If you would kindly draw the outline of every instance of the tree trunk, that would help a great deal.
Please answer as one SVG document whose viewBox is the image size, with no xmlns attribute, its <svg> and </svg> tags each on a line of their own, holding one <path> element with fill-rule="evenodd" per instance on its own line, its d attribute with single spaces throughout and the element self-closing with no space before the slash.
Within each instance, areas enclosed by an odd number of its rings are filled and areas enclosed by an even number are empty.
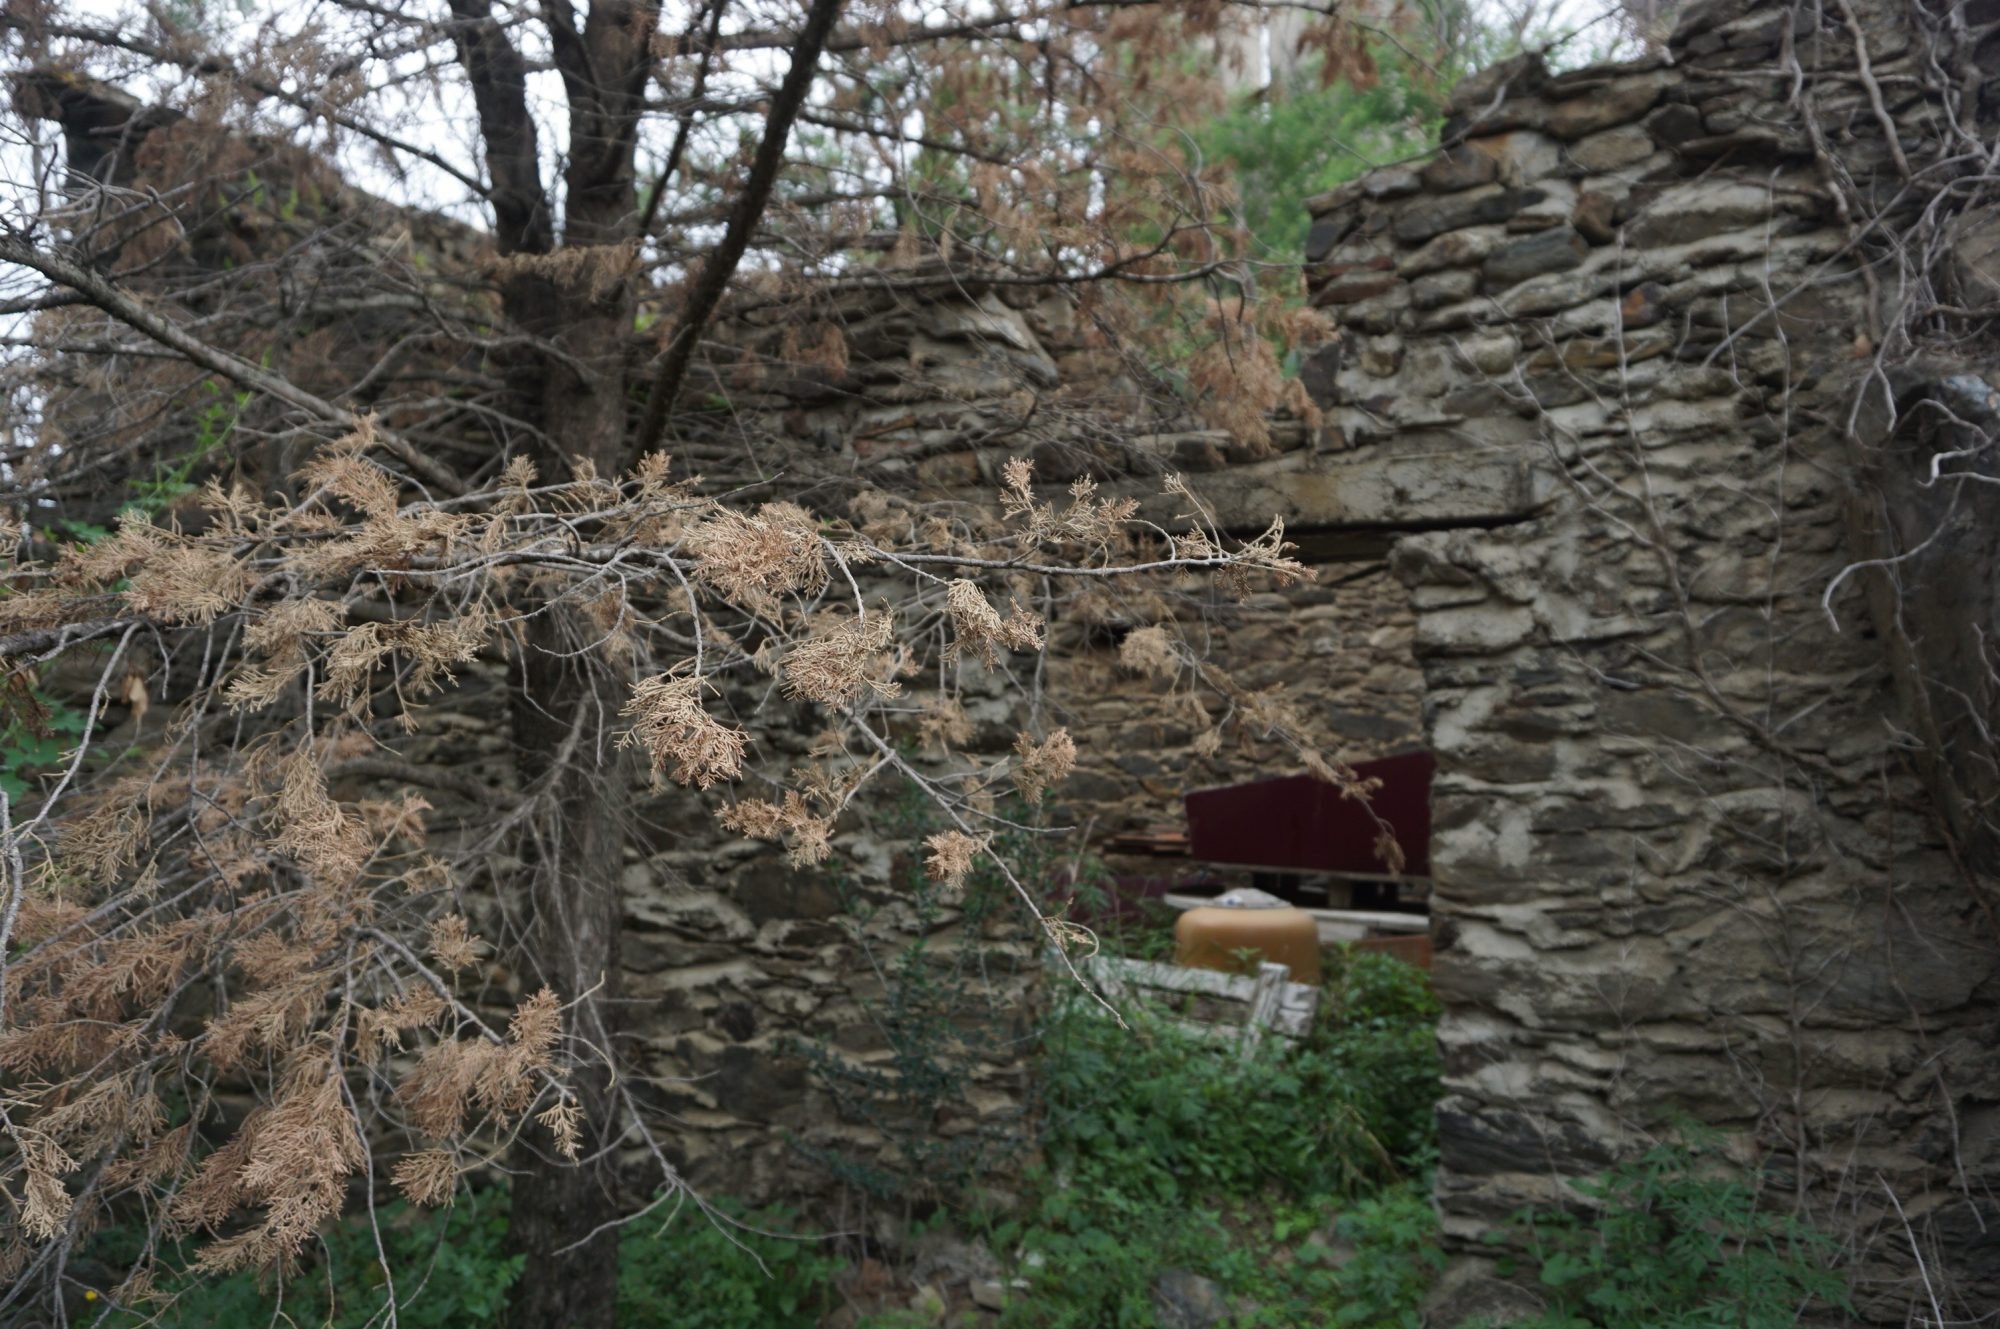
<svg viewBox="0 0 2000 1329">
<path fill-rule="evenodd" d="M 514 700 L 513 729 L 525 784 L 550 783 L 539 862 L 532 863 L 526 961 L 537 970 L 527 981 L 547 983 L 571 1009 L 570 1029 L 580 1041 L 569 1083 L 584 1113 L 583 1157 L 574 1163 L 557 1156 L 546 1134 L 532 1125 L 512 1188 L 509 1245 L 527 1259 L 509 1313 L 513 1329 L 608 1329 L 616 1323 L 617 1229 L 583 1239 L 619 1213 L 616 1151 L 619 1122 L 605 1059 L 613 1040 L 621 907 L 622 848 L 628 780 L 610 726 L 630 688 L 596 651 L 572 654 L 595 635 L 575 610 L 557 607 L 534 619 L 527 635 L 523 685 Z"/>
<path fill-rule="evenodd" d="M 572 1081 L 587 1123 L 582 1159 L 574 1163 L 557 1156 L 540 1133 L 517 1154 L 508 1245 L 527 1260 L 510 1309 L 510 1329 L 611 1329 L 615 1324 L 618 1234 L 613 1229 L 577 1245 L 621 1213 L 615 1140 L 621 1130 L 606 1063 L 615 1039 L 623 841 L 631 780 L 630 765 L 615 746 L 619 715 L 633 682 L 595 643 L 603 635 L 576 604 L 555 604 L 527 619 L 520 683 L 511 696 L 518 766 L 526 786 L 547 789 L 540 847 L 524 892 L 533 910 L 523 958 L 533 981 L 545 981 L 572 1010 L 568 1028 L 579 1038 Z M 628 290 L 595 299 L 584 289 L 531 276 L 508 287 L 514 323 L 562 347 L 563 360 L 540 359 L 509 371 L 537 400 L 525 417 L 539 421 L 548 442 L 534 452 L 543 478 L 555 480 L 586 460 L 608 479 L 629 465 L 624 357 L 635 304 Z"/>
<path fill-rule="evenodd" d="M 537 821 L 542 839 L 525 893 L 532 909 L 524 959 L 534 980 L 546 982 L 571 1009 L 577 1066 L 571 1078 L 587 1123 L 582 1158 L 574 1163 L 557 1156 L 540 1134 L 517 1156 L 508 1244 L 527 1259 L 510 1311 L 510 1329 L 610 1329 L 614 1326 L 618 1236 L 614 1229 L 575 1245 L 620 1213 L 616 1152 L 610 1148 L 622 1125 L 608 1091 L 616 1024 L 623 840 L 630 785 L 629 765 L 615 745 L 618 715 L 630 695 L 631 679 L 594 644 L 603 635 L 576 604 L 547 605 L 526 623 L 521 680 L 511 699 L 517 760 L 526 787 L 546 790 L 547 810 Z M 533 279 L 520 285 L 516 322 L 562 346 L 572 364 L 595 369 L 587 378 L 567 364 L 542 362 L 526 378 L 541 390 L 537 417 L 553 446 L 538 451 L 542 476 L 553 480 L 586 459 L 607 479 L 625 467 L 627 442 L 623 335 L 633 322 L 630 295 L 595 303 L 585 293 Z"/>
<path fill-rule="evenodd" d="M 616 1321 L 617 1231 L 584 1239 L 619 1215 L 616 1150 L 619 1127 L 606 1058 L 613 1052 L 626 777 L 613 745 L 615 720 L 629 694 L 629 682 L 591 643 L 596 637 L 579 606 L 554 605 L 528 620 L 522 683 L 513 699 L 513 726 L 524 778 L 546 782 L 551 815 L 529 890 L 534 912 L 525 959 L 573 1010 L 571 1028 L 583 1041 L 573 1082 L 593 1134 L 581 1166 L 569 1166 L 543 1148 L 525 1150 L 514 1183 L 509 1241 L 527 1262 L 510 1311 L 510 1329 L 612 1329 Z M 547 480 L 586 462 L 610 479 L 637 460 L 628 418 L 628 357 L 638 299 L 629 266 L 611 286 L 580 269 L 566 278 L 525 270 L 507 280 L 502 297 L 510 323 L 562 352 L 508 370 L 521 418 L 538 424 L 537 462 Z M 568 4 L 546 8 L 553 61 L 564 82 L 570 121 L 561 243 L 591 263 L 625 265 L 637 218 L 635 147 L 659 13 L 658 0 L 598 0 L 580 29 Z M 504 252 L 541 253 L 556 243 L 547 199 L 534 181 L 535 139 L 526 106 L 524 65 L 492 20 L 488 0 L 451 0 L 456 14 L 472 24 L 459 45 L 484 99 L 479 106 L 488 152 L 516 165 L 504 210 L 495 202 Z M 792 103 L 764 154 L 775 158 L 840 0 L 817 0 L 808 53 L 796 53 L 787 84 Z M 770 188 L 766 180 L 747 221 L 731 220 L 741 230 L 760 213 Z M 640 438 L 652 447 L 658 428 Z"/>
</svg>

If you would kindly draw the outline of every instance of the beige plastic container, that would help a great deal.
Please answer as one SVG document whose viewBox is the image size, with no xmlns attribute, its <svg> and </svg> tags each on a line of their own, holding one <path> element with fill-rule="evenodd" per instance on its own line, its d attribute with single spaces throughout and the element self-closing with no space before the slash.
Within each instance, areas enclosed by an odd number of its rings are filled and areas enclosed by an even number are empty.
<svg viewBox="0 0 2000 1329">
<path fill-rule="evenodd" d="M 1254 973 L 1259 960 L 1288 965 L 1293 983 L 1318 984 L 1321 974 L 1318 927 L 1312 915 L 1298 908 L 1239 908 L 1204 906 L 1185 911 L 1175 924 L 1178 964 L 1235 973 Z"/>
</svg>

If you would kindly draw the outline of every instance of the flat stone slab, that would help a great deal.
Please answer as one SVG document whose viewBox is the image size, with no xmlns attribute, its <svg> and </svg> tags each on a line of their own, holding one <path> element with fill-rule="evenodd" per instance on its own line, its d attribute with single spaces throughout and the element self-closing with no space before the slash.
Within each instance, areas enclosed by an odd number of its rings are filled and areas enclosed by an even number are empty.
<svg viewBox="0 0 2000 1329">
<path fill-rule="evenodd" d="M 1550 482 L 1526 448 L 1478 448 L 1468 441 L 1466 449 L 1385 456 L 1385 452 L 1363 447 L 1316 471 L 1239 466 L 1193 480 L 1194 491 L 1225 529 L 1239 535 L 1262 532 L 1278 516 L 1290 527 L 1476 524 L 1524 519 L 1535 514 L 1547 500 Z M 1140 498 L 1142 516 L 1168 525 L 1187 505 L 1184 499 L 1159 495 L 1153 483 L 1123 481 L 1102 486 L 1099 493 Z"/>
</svg>

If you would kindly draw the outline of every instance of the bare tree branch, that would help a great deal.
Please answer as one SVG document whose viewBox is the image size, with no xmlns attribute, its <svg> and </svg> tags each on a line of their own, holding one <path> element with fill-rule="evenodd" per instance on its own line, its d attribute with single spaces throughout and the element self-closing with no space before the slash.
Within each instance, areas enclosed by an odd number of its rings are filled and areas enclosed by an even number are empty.
<svg viewBox="0 0 2000 1329">
<path fill-rule="evenodd" d="M 693 359 L 695 347 L 719 304 L 765 210 L 783 158 L 790 131 L 811 86 L 820 57 L 842 6 L 841 0 L 815 0 L 796 42 L 787 75 L 772 101 L 753 163 L 719 245 L 707 258 L 670 337 L 640 425 L 635 451 L 646 452 L 657 448 Z"/>
<path fill-rule="evenodd" d="M 151 309 L 107 277 L 41 249 L 24 238 L 0 235 L 0 261 L 26 267 L 78 293 L 100 310 L 180 355 L 191 363 L 225 377 L 240 386 L 284 402 L 324 422 L 352 432 L 364 428 L 363 418 L 319 397 L 241 357 L 199 339 Z M 453 496 L 465 492 L 464 482 L 395 433 L 374 426 L 377 443 L 434 486 Z"/>
</svg>

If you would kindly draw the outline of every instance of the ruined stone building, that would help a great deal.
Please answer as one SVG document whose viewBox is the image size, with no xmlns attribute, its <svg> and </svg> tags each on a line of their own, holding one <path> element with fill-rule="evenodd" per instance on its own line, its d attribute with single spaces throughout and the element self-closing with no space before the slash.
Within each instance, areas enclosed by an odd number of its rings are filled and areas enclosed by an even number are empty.
<svg viewBox="0 0 2000 1329">
<path fill-rule="evenodd" d="M 1448 1237 L 1467 1250 L 1490 1223 L 1607 1163 L 1677 1111 L 1720 1130 L 1854 1244 L 1864 1313 L 1897 1324 L 1925 1294 L 1912 1246 L 1974 1306 L 2000 1303 L 2000 1248 L 1992 1239 L 2000 1077 L 1991 834 L 1981 812 L 1992 777 L 1991 499 L 1981 492 L 1992 366 L 1918 348 L 1890 369 L 1876 353 L 1921 294 L 1908 270 L 1880 277 L 1844 222 L 1847 188 L 1881 199 L 1895 170 L 1862 88 L 1796 98 L 1783 66 L 1853 69 L 1853 40 L 1773 8 L 1710 4 L 1687 13 L 1667 59 L 1550 75 L 1531 57 L 1496 68 L 1458 90 L 1448 134 L 1463 140 L 1422 167 L 1383 169 L 1318 202 L 1309 280 L 1346 335 L 1318 364 L 1315 386 L 1338 441 L 1295 519 L 1402 526 L 1391 557 L 1414 612 L 1426 742 L 1435 750 L 1433 925 L 1447 1064 L 1438 1194 Z M 1889 25 L 1874 43 L 1875 72 L 1921 63 L 1926 35 Z M 1910 140 L 1936 131 L 1934 103 L 1910 95 L 1889 123 Z M 1990 291 L 1993 271 L 1970 244 L 1941 280 Z M 1929 485 L 1933 456 L 1968 446 L 1960 479 Z M 1835 132 L 1846 183 L 1831 186 L 1817 138 Z"/>
<path fill-rule="evenodd" d="M 1283 682 L 1332 752 L 1365 757 L 1420 744 L 1434 751 L 1432 928 L 1446 1070 L 1437 1199 L 1458 1265 L 1443 1310 L 1463 1314 L 1505 1303 L 1477 1259 L 1485 1230 L 1688 1118 L 1712 1129 L 1852 1248 L 1859 1308 L 1872 1323 L 1903 1324 L 1930 1270 L 1967 1306 L 2000 1306 L 2000 878 L 1994 853 L 1997 470 L 1989 441 L 2000 414 L 1989 312 L 2000 293 L 2000 217 L 1939 167 L 1992 133 L 2000 14 L 1970 5 L 1967 30 L 1947 34 L 1900 10 L 1841 15 L 1713 0 L 1692 6 L 1662 56 L 1553 74 L 1533 55 L 1492 68 L 1459 88 L 1436 156 L 1376 170 L 1313 204 L 1306 289 L 1340 328 L 1301 371 L 1321 418 L 1275 421 L 1270 456 L 1232 456 L 1227 437 L 1180 423 L 1126 430 L 1090 406 L 1107 381 L 1063 300 L 973 288 L 918 301 L 855 290 L 813 306 L 843 326 L 845 362 L 811 375 L 741 375 L 730 388 L 738 417 L 816 448 L 830 471 L 947 502 L 991 488 L 1003 459 L 1028 452 L 1051 482 L 1089 469 L 1169 515 L 1155 476 L 1180 469 L 1230 529 L 1255 533 L 1277 514 L 1322 572 L 1316 583 L 1185 616 L 1214 657 L 1258 686 Z M 797 1157 L 886 1149 L 890 1126 L 842 1114 L 824 1059 L 894 1077 L 899 1053 L 881 1019 L 885 962 L 916 935 L 979 960 L 990 1025 L 967 1090 L 930 1125 L 945 1139 L 1005 1133 L 1024 1105 L 1037 953 L 1008 920 L 922 912 L 902 891 L 887 822 L 843 831 L 844 877 L 791 870 L 750 844 L 690 840 L 660 795 L 657 837 L 628 847 L 626 967 L 646 1059 L 694 1180 L 761 1199 L 800 1185 Z M 1125 607 L 1058 623 L 1048 703 L 1077 736 L 1082 760 L 1057 813 L 1096 837 L 1172 819 L 1184 789 L 1272 773 L 1267 753 L 1190 751 L 1191 733 L 1114 664 Z M 976 742 L 1010 742 L 1014 727 L 997 701 Z M 781 331 L 748 316 L 732 333 L 745 346 Z"/>
<path fill-rule="evenodd" d="M 1438 156 L 1376 171 L 1314 204 L 1306 281 L 1341 331 L 1303 370 L 1323 419 L 1259 461 L 1212 456 L 1199 491 L 1241 531 L 1280 515 L 1306 548 L 1340 555 L 1316 588 L 1226 612 L 1212 649 L 1294 683 L 1337 749 L 1368 755 L 1420 735 L 1440 763 L 1432 801 L 1433 928 L 1447 1070 L 1437 1196 L 1454 1250 L 1476 1255 L 1481 1234 L 1521 1205 L 1548 1200 L 1683 1116 L 1715 1129 L 1852 1247 L 1860 1308 L 1872 1321 L 1903 1323 L 1934 1270 L 1969 1307 L 2000 1305 L 2000 936 L 1995 914 L 1992 426 L 2000 409 L 1982 324 L 1938 320 L 1992 307 L 1994 213 L 1937 208 L 1938 161 L 1994 109 L 1980 82 L 2000 46 L 1991 26 L 1952 36 L 1960 81 L 1926 81 L 1941 35 L 1898 12 L 1861 24 L 1724 0 L 1691 8 L 1663 56 L 1553 75 L 1533 56 L 1491 69 L 1459 89 Z M 1073 662 L 1072 714 L 1089 762 L 1068 794 L 1075 820 L 1113 830 L 1159 814 L 1180 789 L 1242 775 L 1199 756 L 1085 649 Z M 1018 440 L 916 460 L 912 479 L 943 492 L 988 477 Z M 988 343 L 1009 356 L 1059 344 L 1063 329 L 994 301 Z M 1462 1265 L 1446 1310 L 1492 1305 L 1474 1262 Z M 1195 439 L 1159 441 L 1178 466 L 1202 466 Z M 1857 217 L 1903 236 L 1890 263 Z"/>
</svg>

